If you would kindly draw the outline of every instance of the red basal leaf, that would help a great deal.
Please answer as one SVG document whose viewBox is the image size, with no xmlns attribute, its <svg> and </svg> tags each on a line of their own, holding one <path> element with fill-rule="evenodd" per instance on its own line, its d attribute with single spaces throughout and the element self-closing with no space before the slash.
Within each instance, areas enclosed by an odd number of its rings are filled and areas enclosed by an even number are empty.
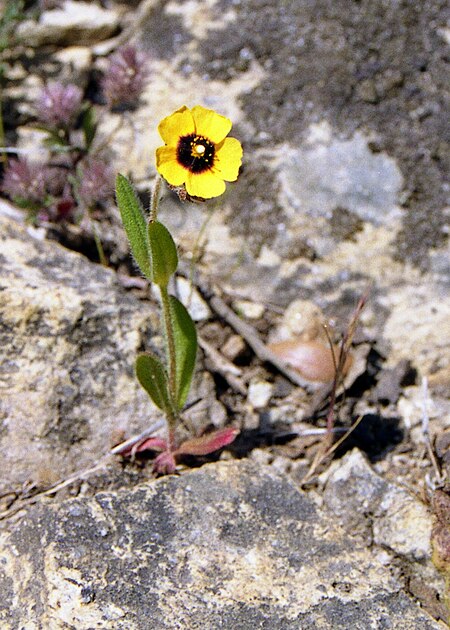
<svg viewBox="0 0 450 630">
<path fill-rule="evenodd" d="M 165 439 L 157 437 L 152 437 L 147 439 L 143 442 L 136 448 L 134 448 L 134 452 L 142 452 L 147 450 L 160 451 L 165 451 L 167 448 L 167 443 Z"/>
<path fill-rule="evenodd" d="M 218 430 L 201 437 L 191 439 L 186 441 L 176 450 L 175 455 L 196 455 L 200 456 L 209 454 L 228 445 L 233 442 L 240 430 L 229 426 L 228 428 Z"/>
<path fill-rule="evenodd" d="M 124 457 L 127 457 L 131 455 L 136 453 L 141 452 L 148 450 L 159 451 L 164 451 L 167 449 L 167 445 L 166 441 L 162 438 L 156 437 L 152 437 L 144 440 L 140 443 L 138 442 L 134 444 L 125 446 L 122 450 L 116 450 L 115 453 Z"/>
</svg>

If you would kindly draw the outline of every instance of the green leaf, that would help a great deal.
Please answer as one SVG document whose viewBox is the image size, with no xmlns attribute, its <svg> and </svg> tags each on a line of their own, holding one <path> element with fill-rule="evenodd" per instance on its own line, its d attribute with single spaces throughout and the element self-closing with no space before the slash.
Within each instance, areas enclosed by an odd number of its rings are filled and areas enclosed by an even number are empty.
<svg viewBox="0 0 450 630">
<path fill-rule="evenodd" d="M 169 391 L 169 383 L 167 374 L 161 361 L 153 355 L 149 353 L 143 353 L 137 356 L 135 367 L 137 378 L 156 406 L 162 410 L 172 415 L 173 408 Z"/>
<path fill-rule="evenodd" d="M 132 186 L 126 177 L 118 173 L 116 180 L 116 200 L 120 211 L 123 224 L 129 240 L 132 254 L 141 271 L 147 279 L 152 280 L 151 266 L 148 247 L 147 225 L 142 206 Z"/>
<path fill-rule="evenodd" d="M 97 125 L 95 117 L 95 112 L 93 107 L 88 107 L 83 115 L 82 122 L 82 126 L 85 143 L 86 150 L 90 150 L 89 149 L 95 137 L 97 129 Z"/>
<path fill-rule="evenodd" d="M 40 210 L 42 208 L 42 204 L 37 203 L 23 197 L 18 196 L 14 196 L 13 199 L 14 203 L 23 209 L 29 210 L 36 211 Z"/>
<path fill-rule="evenodd" d="M 41 125 L 36 125 L 34 128 L 40 131 L 43 131 L 47 133 L 47 137 L 43 139 L 43 144 L 51 150 L 53 150 L 56 152 L 61 152 L 69 150 L 73 150 L 73 147 L 71 146 L 69 141 L 59 134 L 57 130 L 51 130 Z"/>
<path fill-rule="evenodd" d="M 187 398 L 195 366 L 197 347 L 197 338 L 195 326 L 188 312 L 181 302 L 173 296 L 169 296 L 170 308 L 174 336 L 176 360 L 176 382 L 175 403 L 178 410 L 181 410 L 185 403 Z"/>
<path fill-rule="evenodd" d="M 175 273 L 178 265 L 178 258 L 176 246 L 170 233 L 162 223 L 156 221 L 148 224 L 148 238 L 152 272 L 152 280 L 160 286 L 166 287 L 171 275 Z"/>
</svg>

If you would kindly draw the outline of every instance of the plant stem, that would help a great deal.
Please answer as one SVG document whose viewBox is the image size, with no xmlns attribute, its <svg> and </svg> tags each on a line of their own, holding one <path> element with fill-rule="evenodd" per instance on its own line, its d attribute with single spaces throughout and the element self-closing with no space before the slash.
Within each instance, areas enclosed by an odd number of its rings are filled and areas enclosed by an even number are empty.
<svg viewBox="0 0 450 630">
<path fill-rule="evenodd" d="M 167 285 L 159 285 L 164 325 L 166 336 L 167 359 L 169 376 L 169 387 L 174 409 L 176 409 L 176 356 L 175 341 L 171 315 L 170 302 Z M 161 190 L 162 179 L 158 174 L 154 182 L 151 197 L 149 220 L 150 223 L 156 222 Z M 176 413 L 166 412 L 168 428 L 168 447 L 170 452 L 175 449 L 175 431 L 178 419 Z"/>
<path fill-rule="evenodd" d="M 0 146 L 3 148 L 5 145 L 5 139 L 3 119 L 3 103 L 0 95 Z M 7 154 L 4 150 L 0 154 L 0 161 L 3 162 L 4 166 L 8 165 L 7 164 L 8 159 Z"/>
<path fill-rule="evenodd" d="M 157 221 L 157 210 L 158 210 L 162 179 L 158 174 L 155 179 L 151 196 L 151 200 L 149 222 L 153 222 Z"/>
<path fill-rule="evenodd" d="M 176 357 L 175 342 L 173 330 L 169 296 L 167 286 L 160 286 L 161 301 L 163 314 L 164 326 L 166 335 L 169 378 L 169 386 L 172 399 L 175 404 L 176 398 Z M 169 428 L 170 432 L 174 430 L 176 421 L 175 416 L 171 418 L 168 418 Z"/>
<path fill-rule="evenodd" d="M 98 232 L 97 228 L 91 216 L 89 208 L 87 212 L 95 243 L 99 259 L 100 264 L 108 268 L 108 263 Z"/>
</svg>

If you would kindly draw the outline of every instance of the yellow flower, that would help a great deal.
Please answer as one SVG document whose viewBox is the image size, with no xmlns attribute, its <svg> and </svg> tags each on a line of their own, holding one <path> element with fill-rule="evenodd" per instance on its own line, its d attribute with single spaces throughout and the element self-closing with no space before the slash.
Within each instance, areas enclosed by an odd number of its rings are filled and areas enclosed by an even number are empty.
<svg viewBox="0 0 450 630">
<path fill-rule="evenodd" d="M 156 169 L 169 184 L 176 187 L 184 185 L 188 195 L 205 199 L 221 195 L 226 190 L 225 181 L 233 181 L 237 179 L 243 152 L 240 142 L 234 138 L 226 138 L 232 127 L 231 121 L 213 111 L 197 105 L 191 109 L 183 106 L 171 115 L 163 119 L 157 128 L 166 146 L 156 149 Z"/>
</svg>

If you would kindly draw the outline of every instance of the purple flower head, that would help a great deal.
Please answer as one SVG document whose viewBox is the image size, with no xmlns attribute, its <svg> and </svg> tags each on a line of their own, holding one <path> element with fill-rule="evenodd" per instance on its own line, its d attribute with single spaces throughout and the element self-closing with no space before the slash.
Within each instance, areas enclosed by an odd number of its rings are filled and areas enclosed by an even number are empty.
<svg viewBox="0 0 450 630">
<path fill-rule="evenodd" d="M 148 73 L 147 60 L 147 56 L 142 52 L 137 50 L 135 46 L 131 45 L 125 45 L 117 50 L 109 59 L 109 66 L 105 73 L 102 83 L 103 93 L 108 105 L 112 109 L 118 107 L 125 107 L 135 105 L 142 93 Z"/>
<path fill-rule="evenodd" d="M 114 173 L 112 167 L 100 159 L 88 158 L 80 165 L 80 185 L 78 191 L 78 196 L 87 207 L 92 207 L 99 203 L 106 201 L 113 196 L 114 188 Z"/>
<path fill-rule="evenodd" d="M 5 170 L 1 190 L 17 202 L 24 202 L 34 204 L 40 204 L 44 202 L 46 195 L 44 167 L 30 162 L 26 158 L 10 159 Z"/>
<path fill-rule="evenodd" d="M 53 197 L 58 197 L 62 195 L 67 186 L 70 171 L 62 166 L 55 165 L 53 166 L 47 166 L 44 173 L 46 190 Z"/>
<path fill-rule="evenodd" d="M 83 96 L 82 90 L 77 86 L 73 84 L 65 85 L 59 82 L 53 82 L 44 87 L 39 95 L 36 107 L 36 115 L 41 122 L 53 129 L 68 128 L 80 110 Z"/>
</svg>

